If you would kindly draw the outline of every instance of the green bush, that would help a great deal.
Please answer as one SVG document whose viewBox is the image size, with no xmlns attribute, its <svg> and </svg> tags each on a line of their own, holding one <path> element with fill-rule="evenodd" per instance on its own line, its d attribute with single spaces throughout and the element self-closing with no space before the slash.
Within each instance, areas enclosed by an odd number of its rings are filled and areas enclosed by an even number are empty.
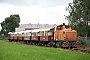
<svg viewBox="0 0 90 60">
<path fill-rule="evenodd" d="M 0 36 L 0 40 L 7 40 L 8 38 L 4 36 Z"/>
<path fill-rule="evenodd" d="M 80 46 L 83 48 L 85 48 L 87 45 L 85 41 L 86 40 L 80 40 Z"/>
<path fill-rule="evenodd" d="M 80 40 L 80 44 L 82 45 L 86 45 L 86 44 L 85 40 Z"/>
</svg>

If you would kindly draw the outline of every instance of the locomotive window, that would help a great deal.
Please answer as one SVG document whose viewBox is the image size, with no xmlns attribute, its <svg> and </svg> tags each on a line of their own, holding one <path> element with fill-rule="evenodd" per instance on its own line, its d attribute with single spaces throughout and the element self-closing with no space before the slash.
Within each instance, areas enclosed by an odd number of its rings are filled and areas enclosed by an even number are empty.
<svg viewBox="0 0 90 60">
<path fill-rule="evenodd" d="M 61 30 L 61 27 L 57 27 L 58 30 Z"/>
<path fill-rule="evenodd" d="M 65 34 L 65 31 L 63 31 L 63 34 Z"/>
</svg>

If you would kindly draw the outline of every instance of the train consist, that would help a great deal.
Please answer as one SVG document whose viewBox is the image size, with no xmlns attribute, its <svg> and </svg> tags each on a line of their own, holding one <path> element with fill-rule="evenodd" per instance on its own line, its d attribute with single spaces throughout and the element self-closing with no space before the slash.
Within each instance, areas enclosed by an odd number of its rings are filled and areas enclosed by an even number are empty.
<svg viewBox="0 0 90 60">
<path fill-rule="evenodd" d="M 40 29 L 27 30 L 18 32 L 9 32 L 8 35 L 8 39 L 11 43 L 11 41 L 19 42 L 23 42 L 27 44 L 32 44 L 39 45 L 43 46 L 42 45 L 48 46 L 59 47 L 61 48 L 63 47 L 66 48 L 64 47 L 70 48 L 79 47 L 80 44 L 78 39 L 77 38 L 77 33 L 74 29 L 73 31 L 70 26 L 66 25 L 64 23 L 60 25 L 52 28 Z"/>
</svg>

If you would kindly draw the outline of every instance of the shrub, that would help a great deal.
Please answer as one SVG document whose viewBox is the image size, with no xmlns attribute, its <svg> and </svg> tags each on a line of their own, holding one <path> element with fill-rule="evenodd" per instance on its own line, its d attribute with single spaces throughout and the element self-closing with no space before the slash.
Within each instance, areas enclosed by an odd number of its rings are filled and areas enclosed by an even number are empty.
<svg viewBox="0 0 90 60">
<path fill-rule="evenodd" d="M 82 48 L 85 48 L 86 47 L 86 43 L 85 40 L 80 40 L 80 44 Z"/>
<path fill-rule="evenodd" d="M 85 40 L 80 40 L 80 44 L 82 45 L 86 45 L 86 44 Z"/>
<path fill-rule="evenodd" d="M 3 36 L 0 36 L 0 40 L 7 40 L 7 37 Z"/>
</svg>

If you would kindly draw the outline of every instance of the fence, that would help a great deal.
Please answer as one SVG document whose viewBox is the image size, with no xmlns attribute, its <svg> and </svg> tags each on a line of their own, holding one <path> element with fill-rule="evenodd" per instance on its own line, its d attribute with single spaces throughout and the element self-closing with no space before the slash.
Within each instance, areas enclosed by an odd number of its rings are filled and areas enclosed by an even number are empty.
<svg viewBox="0 0 90 60">
<path fill-rule="evenodd" d="M 80 37 L 81 40 L 85 40 L 83 41 L 87 44 L 90 44 L 90 37 Z"/>
</svg>

